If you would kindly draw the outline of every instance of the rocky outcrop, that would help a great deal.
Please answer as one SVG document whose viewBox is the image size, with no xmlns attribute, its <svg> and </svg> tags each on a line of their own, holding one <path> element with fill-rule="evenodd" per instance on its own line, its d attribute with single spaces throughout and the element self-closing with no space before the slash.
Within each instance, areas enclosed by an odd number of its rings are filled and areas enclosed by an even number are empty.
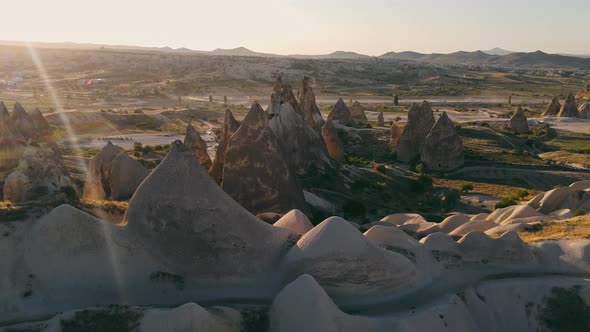
<svg viewBox="0 0 590 332">
<path fill-rule="evenodd" d="M 322 128 L 322 136 L 324 140 L 329 155 L 333 160 L 340 161 L 344 161 L 344 148 L 342 143 L 339 137 L 336 129 L 330 119 L 328 119 Z"/>
<path fill-rule="evenodd" d="M 0 101 L 0 130 L 9 126 L 10 122 L 10 115 L 8 111 L 8 109 L 3 101 Z"/>
<path fill-rule="evenodd" d="M 34 143 L 26 148 L 19 162 L 18 166 L 6 179 L 4 187 L 4 199 L 14 202 L 22 202 L 37 199 L 54 193 L 65 187 L 75 188 L 64 165 L 59 152 L 46 145 L 41 145 Z"/>
<path fill-rule="evenodd" d="M 201 331 L 230 332 L 236 332 L 240 331 L 240 324 L 241 316 L 238 310 L 220 306 L 213 307 L 210 311 L 195 303 L 188 303 L 172 309 L 155 308 L 146 310 L 143 314 L 140 323 L 139 330 L 143 332 L 182 331 L 193 331 L 197 329 Z"/>
<path fill-rule="evenodd" d="M 279 75 L 276 80 L 275 84 L 273 88 L 273 94 L 276 96 L 276 100 L 280 100 L 282 102 L 288 102 L 293 108 L 296 111 L 301 115 L 302 115 L 297 99 L 294 94 L 290 85 L 283 82 L 282 77 Z M 279 110 L 271 108 L 270 112 Z"/>
<path fill-rule="evenodd" d="M 341 124 L 347 126 L 352 123 L 352 119 L 350 110 L 341 97 L 339 98 L 329 114 L 328 117 L 329 120 L 336 121 Z"/>
<path fill-rule="evenodd" d="M 579 112 L 579 118 L 584 119 L 590 119 L 590 103 L 588 102 L 586 102 L 581 105 L 580 106 L 578 110 Z"/>
<path fill-rule="evenodd" d="M 109 141 L 97 155 L 90 161 L 87 176 L 84 187 L 84 198 L 92 200 L 122 199 L 131 197 L 132 193 L 146 176 L 148 172 L 145 168 L 136 161 L 129 157 L 123 157 L 117 158 L 120 154 L 124 154 L 124 150 L 121 147 L 114 145 Z"/>
<path fill-rule="evenodd" d="M 144 181 L 130 201 L 124 218 L 131 236 L 144 244 L 149 253 L 180 275 L 190 274 L 203 282 L 220 283 L 248 283 L 265 277 L 288 248 L 295 235 L 286 229 L 269 225 L 257 219 L 221 190 L 205 170 L 197 165 L 190 150 L 177 140 L 166 157 Z M 248 144 L 269 150 L 268 140 L 242 140 L 253 134 L 264 136 L 270 133 L 263 110 L 257 105 L 247 116 L 243 124 L 229 142 L 225 167 L 230 167 L 222 183 L 235 183 L 232 165 L 239 164 L 239 179 L 247 185 L 269 190 L 261 180 L 269 181 L 256 175 L 266 176 L 266 174 L 255 174 L 242 167 L 248 163 L 257 164 L 266 159 L 236 159 L 233 149 L 248 150 Z M 278 167 L 272 170 L 283 174 L 285 169 Z M 247 145 L 235 145 L 234 138 Z M 274 180 L 280 176 L 271 174 L 270 180 Z M 252 195 L 253 200 L 261 198 Z"/>
<path fill-rule="evenodd" d="M 430 131 L 423 144 L 421 150 L 421 160 L 428 169 L 441 171 L 446 170 L 452 170 L 462 166 L 464 162 L 464 155 L 462 139 L 457 132 L 456 127 L 444 111 Z M 399 157 L 399 148 L 398 155 Z"/>
<path fill-rule="evenodd" d="M 579 114 L 576 102 L 574 95 L 571 92 L 567 97 L 558 114 L 558 117 L 569 117 L 576 118 L 580 115 Z"/>
<path fill-rule="evenodd" d="M 509 122 L 509 127 L 513 129 L 517 134 L 525 134 L 529 132 L 529 130 L 528 121 L 523 109 L 519 106 L 516 112 L 511 118 Z"/>
<path fill-rule="evenodd" d="M 34 129 L 35 133 L 34 135 L 37 137 L 46 135 L 46 134 L 50 133 L 51 129 L 51 128 L 48 122 L 42 114 L 38 108 L 36 108 L 31 114 L 30 118 L 31 118 L 32 125 Z"/>
<path fill-rule="evenodd" d="M 13 113 L 11 119 L 11 125 L 14 131 L 27 138 L 34 137 L 35 135 L 35 129 L 33 125 L 33 122 L 30 116 L 19 102 L 14 103 Z"/>
<path fill-rule="evenodd" d="M 306 123 L 317 132 L 319 132 L 324 124 L 324 121 L 320 111 L 316 103 L 315 95 L 313 90 L 311 86 L 311 80 L 308 76 L 304 76 L 303 80 L 302 87 L 298 94 L 298 99 L 300 110 L 303 116 Z"/>
<path fill-rule="evenodd" d="M 313 228 L 312 224 L 305 214 L 299 210 L 295 209 L 290 211 L 273 224 L 275 227 L 281 227 L 289 229 L 294 232 L 300 234 L 304 234 Z"/>
<path fill-rule="evenodd" d="M 426 138 L 433 126 L 435 122 L 434 116 L 429 103 L 425 101 L 420 105 L 413 103 L 408 111 L 408 119 L 398 142 L 397 155 L 397 160 L 404 162 L 410 162 L 417 159 L 420 155 L 420 152 Z"/>
<path fill-rule="evenodd" d="M 222 181 L 223 170 L 223 166 L 225 161 L 225 154 L 229 140 L 230 136 L 238 130 L 240 124 L 234 117 L 232 112 L 228 108 L 225 112 L 224 121 L 221 136 L 215 157 L 213 163 L 209 172 L 212 178 L 220 185 Z"/>
<path fill-rule="evenodd" d="M 363 125 L 369 122 L 364 112 L 363 107 L 358 101 L 354 101 L 350 109 L 351 116 L 351 120 L 356 124 Z"/>
<path fill-rule="evenodd" d="M 398 145 L 402 132 L 402 130 L 396 121 L 393 121 L 390 130 L 390 146 L 395 149 Z"/>
<path fill-rule="evenodd" d="M 383 112 L 380 112 L 377 118 L 377 126 L 385 126 L 385 124 Z"/>
<path fill-rule="evenodd" d="M 22 155 L 26 146 L 26 140 L 23 136 L 18 133 L 14 132 L 9 123 L 10 119 L 9 119 L 4 122 L 9 124 L 2 126 L 0 124 L 0 169 L 10 169 L 16 166 Z"/>
<path fill-rule="evenodd" d="M 187 127 L 185 136 L 184 140 L 184 144 L 192 153 L 195 159 L 204 169 L 208 171 L 212 166 L 212 162 L 207 152 L 207 147 L 206 143 L 195 129 L 190 123 Z"/>
<path fill-rule="evenodd" d="M 561 104 L 557 96 L 555 96 L 543 114 L 543 116 L 551 117 L 552 116 L 556 116 L 559 112 L 561 108 Z"/>
<path fill-rule="evenodd" d="M 313 169 L 323 170 L 330 166 L 327 152 L 323 141 L 319 133 L 312 129 L 305 121 L 302 115 L 293 107 L 293 103 L 283 99 L 283 95 L 290 96 L 292 93 L 289 86 L 283 86 L 280 95 L 275 91 L 271 97 L 271 103 L 268 108 L 267 113 L 270 118 L 268 122 L 270 127 L 280 146 L 282 151 L 290 166 L 297 174 L 302 175 Z"/>
<path fill-rule="evenodd" d="M 302 192 L 296 181 L 295 176 L 288 162 L 284 157 L 281 147 L 269 125 L 269 121 L 259 104 L 254 103 L 240 127 L 230 138 L 228 143 L 223 170 L 223 179 L 221 188 L 248 210 L 254 214 L 265 212 L 285 213 L 295 208 L 305 211 L 306 210 Z M 288 108 L 292 110 L 289 104 Z"/>
</svg>

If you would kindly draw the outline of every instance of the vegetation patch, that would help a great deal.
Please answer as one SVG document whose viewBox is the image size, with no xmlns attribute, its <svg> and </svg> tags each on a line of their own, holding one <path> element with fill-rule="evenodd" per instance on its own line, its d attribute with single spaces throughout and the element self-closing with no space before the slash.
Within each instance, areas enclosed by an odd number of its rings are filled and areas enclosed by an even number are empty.
<svg viewBox="0 0 590 332">
<path fill-rule="evenodd" d="M 176 288 L 176 289 L 180 290 L 184 289 L 185 283 L 184 277 L 182 276 L 166 272 L 160 271 L 155 271 L 150 274 L 149 279 L 154 282 L 169 282 L 173 284 Z"/>
<path fill-rule="evenodd" d="M 265 332 L 270 330 L 270 322 L 267 308 L 255 309 L 248 308 L 241 310 L 241 325 L 240 332 Z"/>
<path fill-rule="evenodd" d="M 567 332 L 590 331 L 590 308 L 579 294 L 581 286 L 575 286 L 571 288 L 554 287 L 551 292 L 550 296 L 545 298 L 543 304 L 538 313 L 539 322 L 550 331 L 559 332 Z"/>
<path fill-rule="evenodd" d="M 77 311 L 72 319 L 61 319 L 62 332 L 126 332 L 136 330 L 139 326 L 139 322 L 142 316 L 140 312 L 134 310 L 127 306 L 119 305 L 112 305 L 105 308 Z"/>
</svg>

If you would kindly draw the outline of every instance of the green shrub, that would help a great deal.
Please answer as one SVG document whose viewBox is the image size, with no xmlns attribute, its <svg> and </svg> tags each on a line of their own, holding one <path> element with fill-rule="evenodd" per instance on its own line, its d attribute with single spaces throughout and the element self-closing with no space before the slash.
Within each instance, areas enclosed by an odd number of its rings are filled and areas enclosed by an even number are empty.
<svg viewBox="0 0 590 332">
<path fill-rule="evenodd" d="M 386 169 L 385 165 L 381 164 L 377 164 L 377 163 L 373 165 L 373 168 L 378 171 L 382 173 L 383 173 L 387 170 Z"/>
<path fill-rule="evenodd" d="M 586 211 L 579 209 L 577 209 L 572 212 L 574 216 L 581 216 L 586 214 Z"/>
<path fill-rule="evenodd" d="M 473 184 L 469 183 L 465 183 L 467 184 L 463 184 L 461 188 L 461 191 L 466 192 L 473 190 L 474 188 Z"/>
<path fill-rule="evenodd" d="M 510 206 L 517 205 L 517 202 L 512 198 L 514 197 L 505 197 L 496 204 L 495 207 L 496 209 L 500 208 L 504 208 Z"/>
</svg>

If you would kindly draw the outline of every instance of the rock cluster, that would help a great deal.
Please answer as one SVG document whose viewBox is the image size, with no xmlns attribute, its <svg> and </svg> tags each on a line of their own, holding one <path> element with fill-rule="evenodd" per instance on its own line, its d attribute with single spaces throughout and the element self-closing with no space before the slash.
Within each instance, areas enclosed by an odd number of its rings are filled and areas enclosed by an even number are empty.
<svg viewBox="0 0 590 332">
<path fill-rule="evenodd" d="M 351 111 L 345 103 L 342 98 L 339 98 L 329 114 L 328 117 L 329 120 L 336 121 L 341 124 L 345 126 L 352 124 L 352 118 Z"/>
<path fill-rule="evenodd" d="M 517 134 L 525 134 L 529 132 L 529 130 L 528 121 L 523 109 L 519 106 L 516 112 L 511 118 L 509 122 L 509 127 L 513 129 Z"/>
<path fill-rule="evenodd" d="M 210 156 L 208 155 L 206 142 L 204 141 L 200 135 L 190 123 L 187 127 L 185 136 L 184 141 L 185 146 L 191 151 L 195 159 L 204 169 L 208 171 L 212 166 L 212 162 Z"/>
<path fill-rule="evenodd" d="M 410 162 L 417 159 L 420 155 L 420 152 L 428 134 L 434 125 L 435 121 L 433 113 L 429 103 L 425 101 L 420 105 L 413 103 L 408 111 L 408 119 L 406 124 L 398 141 L 397 154 L 397 160 L 404 162 Z"/>
<path fill-rule="evenodd" d="M 358 101 L 354 101 L 350 109 L 351 116 L 350 117 L 352 121 L 356 124 L 361 125 L 368 123 L 368 120 L 364 112 L 363 107 Z"/>
<path fill-rule="evenodd" d="M 84 186 L 83 197 L 90 200 L 122 200 L 129 199 L 143 180 L 150 172 L 136 160 L 126 155 L 121 147 L 114 145 L 109 141 L 103 148 L 89 163 L 88 172 Z"/>
<path fill-rule="evenodd" d="M 561 104 L 557 96 L 555 96 L 552 100 L 551 102 L 544 113 L 543 112 L 543 116 L 548 116 L 548 117 L 552 116 L 556 116 L 559 112 L 561 108 Z"/>
<path fill-rule="evenodd" d="M 402 131 L 400 127 L 395 120 L 394 122 L 393 120 L 390 130 L 390 145 L 393 149 L 397 148 L 400 137 L 401 137 Z"/>
<path fill-rule="evenodd" d="M 586 102 L 581 105 L 580 106 L 578 110 L 579 112 L 579 118 L 584 119 L 590 119 L 590 103 L 588 102 Z"/>
<path fill-rule="evenodd" d="M 337 131 L 332 122 L 332 120 L 328 119 L 322 128 L 322 136 L 324 140 L 329 155 L 333 160 L 340 161 L 344 160 L 344 148 L 342 143 L 338 135 Z"/>
<path fill-rule="evenodd" d="M 298 99 L 300 110 L 305 120 L 305 122 L 317 132 L 319 132 L 324 124 L 324 120 L 316 103 L 315 95 L 311 85 L 311 80 L 309 76 L 304 76 L 301 89 L 298 93 Z"/>
<path fill-rule="evenodd" d="M 266 115 L 258 103 L 254 103 L 238 130 L 230 137 L 225 154 L 225 161 L 223 169 L 223 179 L 221 188 L 248 210 L 254 214 L 265 212 L 271 212 L 284 213 L 295 208 L 305 211 L 305 204 L 302 191 L 296 181 L 294 172 L 285 158 L 281 147 L 270 126 Z M 292 114 L 292 107 L 285 102 L 286 109 L 281 110 Z"/>
<path fill-rule="evenodd" d="M 56 149 L 44 144 L 32 143 L 25 149 L 16 169 L 7 176 L 4 186 L 4 200 L 8 200 L 14 202 L 22 202 L 37 199 L 54 193 L 66 187 L 70 187 L 76 190 L 72 180 L 70 178 L 61 158 L 61 154 Z"/>
<path fill-rule="evenodd" d="M 225 162 L 225 154 L 229 140 L 230 136 L 238 130 L 240 124 L 234 117 L 232 112 L 228 108 L 225 112 L 224 121 L 221 136 L 215 157 L 211 168 L 209 172 L 212 178 L 219 184 L 222 182 L 223 166 Z"/>
<path fill-rule="evenodd" d="M 571 93 L 568 95 L 557 116 L 560 117 L 570 117 L 575 118 L 579 117 L 579 114 L 576 102 L 574 95 Z"/>
<path fill-rule="evenodd" d="M 380 112 L 377 118 L 377 126 L 385 126 L 385 124 L 383 112 Z"/>
</svg>

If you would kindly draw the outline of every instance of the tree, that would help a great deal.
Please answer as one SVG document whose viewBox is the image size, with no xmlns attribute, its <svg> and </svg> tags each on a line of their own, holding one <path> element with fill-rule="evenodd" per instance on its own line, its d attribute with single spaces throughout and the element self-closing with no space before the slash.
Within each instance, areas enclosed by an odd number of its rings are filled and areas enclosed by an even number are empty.
<svg viewBox="0 0 590 332">
<path fill-rule="evenodd" d="M 211 95 L 209 95 L 209 102 L 213 102 L 213 96 Z"/>
<path fill-rule="evenodd" d="M 508 105 L 512 105 L 512 96 L 510 95 L 508 99 Z"/>
<path fill-rule="evenodd" d="M 398 95 L 395 95 L 393 101 L 395 106 L 398 106 L 399 104 L 399 99 Z"/>
<path fill-rule="evenodd" d="M 225 94 L 224 97 L 224 105 L 227 105 L 228 104 L 227 100 L 227 96 Z"/>
<path fill-rule="evenodd" d="M 180 95 L 177 97 L 177 106 L 180 106 L 182 102 L 182 99 Z"/>
</svg>

